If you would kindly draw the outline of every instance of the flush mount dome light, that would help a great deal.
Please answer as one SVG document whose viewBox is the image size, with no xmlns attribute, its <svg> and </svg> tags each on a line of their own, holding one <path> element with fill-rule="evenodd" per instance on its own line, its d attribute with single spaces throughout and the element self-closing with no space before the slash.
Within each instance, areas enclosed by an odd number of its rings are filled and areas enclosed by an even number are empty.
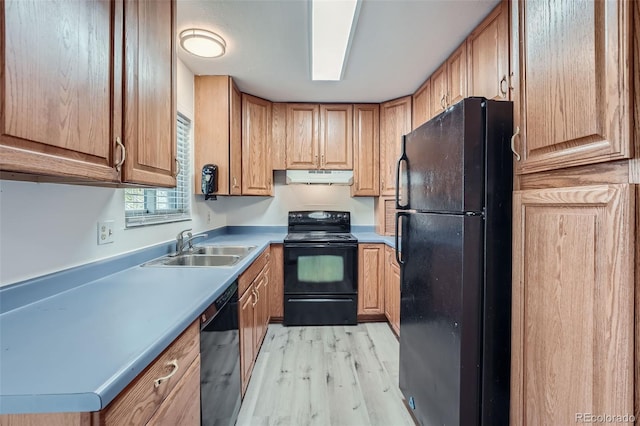
<svg viewBox="0 0 640 426">
<path fill-rule="evenodd" d="M 222 56 L 225 52 L 226 46 L 224 39 L 217 34 L 207 30 L 191 28 L 182 31 L 179 36 L 181 47 L 188 52 L 196 56 L 207 58 L 214 58 Z"/>
</svg>

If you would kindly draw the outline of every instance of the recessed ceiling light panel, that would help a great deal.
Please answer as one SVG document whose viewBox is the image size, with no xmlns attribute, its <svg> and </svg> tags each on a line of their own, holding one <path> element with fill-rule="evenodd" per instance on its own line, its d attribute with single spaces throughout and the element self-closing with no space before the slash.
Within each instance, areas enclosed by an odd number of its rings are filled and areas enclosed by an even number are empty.
<svg viewBox="0 0 640 426">
<path fill-rule="evenodd" d="M 205 58 L 215 58 L 224 55 L 226 48 L 226 43 L 222 37 L 217 34 L 207 30 L 192 28 L 181 31 L 179 37 L 181 46 L 184 50 L 193 55 Z"/>
<path fill-rule="evenodd" d="M 340 80 L 346 59 L 346 55 L 357 18 L 357 11 L 360 0 L 312 0 L 312 80 Z"/>
</svg>

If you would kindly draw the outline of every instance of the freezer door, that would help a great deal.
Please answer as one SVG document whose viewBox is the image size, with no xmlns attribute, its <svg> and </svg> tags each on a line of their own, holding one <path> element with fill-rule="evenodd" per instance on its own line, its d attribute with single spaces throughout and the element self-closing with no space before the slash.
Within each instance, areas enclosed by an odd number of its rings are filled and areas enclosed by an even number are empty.
<svg viewBox="0 0 640 426">
<path fill-rule="evenodd" d="M 480 419 L 480 389 L 481 320 L 483 261 L 483 218 L 478 216 L 415 213 L 406 215 L 402 221 L 401 309 L 400 344 L 400 387 L 406 399 L 413 408 L 416 418 L 424 425 L 476 425 Z"/>
<path fill-rule="evenodd" d="M 403 171 L 401 179 L 403 199 L 401 204 L 405 204 L 407 209 L 423 211 L 453 212 L 482 211 L 484 195 L 484 119 L 483 98 L 468 98 L 459 102 L 406 136 L 404 158 L 402 163 Z"/>
</svg>

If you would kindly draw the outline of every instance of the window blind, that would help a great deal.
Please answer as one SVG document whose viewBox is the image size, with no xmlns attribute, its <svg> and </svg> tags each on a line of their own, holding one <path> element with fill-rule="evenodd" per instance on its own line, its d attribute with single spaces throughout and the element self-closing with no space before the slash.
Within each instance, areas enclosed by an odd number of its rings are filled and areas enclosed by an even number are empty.
<svg viewBox="0 0 640 426">
<path fill-rule="evenodd" d="M 131 227 L 187 220 L 191 219 L 190 204 L 190 196 L 191 192 L 190 185 L 190 147 L 189 138 L 191 126 L 190 120 L 178 112 L 177 121 L 177 157 L 179 164 L 179 172 L 177 178 L 177 185 L 175 189 L 165 188 L 128 188 L 124 190 L 125 204 L 125 219 L 126 227 Z"/>
</svg>

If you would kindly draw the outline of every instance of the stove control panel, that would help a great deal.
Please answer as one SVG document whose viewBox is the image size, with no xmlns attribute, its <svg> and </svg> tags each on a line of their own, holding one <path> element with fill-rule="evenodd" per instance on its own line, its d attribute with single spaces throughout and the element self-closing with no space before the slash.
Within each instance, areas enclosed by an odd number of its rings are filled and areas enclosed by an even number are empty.
<svg viewBox="0 0 640 426">
<path fill-rule="evenodd" d="M 310 225 L 314 224 L 325 225 L 350 225 L 350 212 L 338 211 L 293 211 L 288 213 L 288 221 L 289 225 L 296 225 L 303 224 Z"/>
</svg>

